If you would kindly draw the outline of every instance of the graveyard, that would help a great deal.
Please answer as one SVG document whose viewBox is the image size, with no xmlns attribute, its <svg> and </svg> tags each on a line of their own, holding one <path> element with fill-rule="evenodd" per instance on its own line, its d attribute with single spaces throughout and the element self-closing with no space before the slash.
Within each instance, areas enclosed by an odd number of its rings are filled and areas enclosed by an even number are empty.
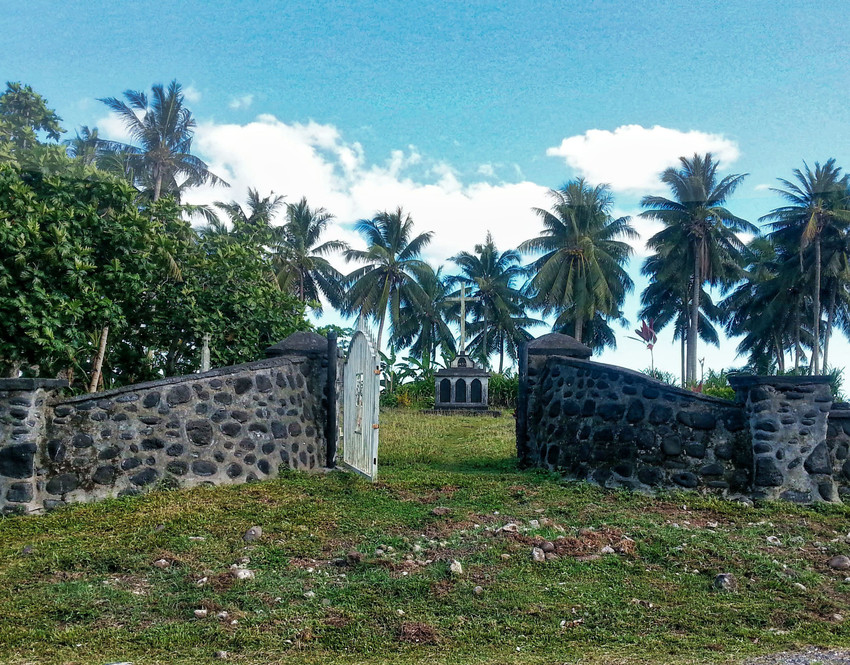
<svg viewBox="0 0 850 665">
<path fill-rule="evenodd" d="M 732 662 L 807 646 L 850 647 L 850 631 L 843 620 L 850 598 L 850 583 L 836 556 L 847 552 L 848 508 L 838 503 L 801 506 L 785 501 L 752 505 L 688 491 L 665 491 L 655 496 L 573 482 L 544 469 L 519 469 L 513 418 L 445 417 L 402 408 L 381 411 L 380 472 L 374 484 L 354 473 L 291 471 L 263 482 L 150 493 L 69 506 L 44 514 L 0 519 L 0 662 L 14 664 L 104 663 L 125 662 L 159 664 L 234 663 L 641 663 Z"/>
</svg>

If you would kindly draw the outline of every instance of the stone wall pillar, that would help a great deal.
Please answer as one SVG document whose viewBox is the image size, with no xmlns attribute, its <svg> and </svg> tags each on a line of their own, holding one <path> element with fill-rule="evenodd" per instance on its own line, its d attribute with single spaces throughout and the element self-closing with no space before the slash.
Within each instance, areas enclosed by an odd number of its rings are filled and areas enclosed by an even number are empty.
<svg viewBox="0 0 850 665">
<path fill-rule="evenodd" d="M 839 501 L 838 493 L 827 443 L 827 422 L 833 401 L 827 376 L 782 377 L 776 376 L 730 376 L 730 383 L 736 392 L 737 400 L 745 405 L 752 442 L 754 463 L 753 474 L 753 497 L 765 499 L 783 499 L 801 503 L 824 501 Z"/>
<path fill-rule="evenodd" d="M 42 507 L 37 502 L 38 497 L 37 474 L 38 452 L 44 442 L 48 397 L 57 390 L 69 386 L 66 380 L 11 378 L 0 380 L 0 513 L 29 512 Z"/>
</svg>

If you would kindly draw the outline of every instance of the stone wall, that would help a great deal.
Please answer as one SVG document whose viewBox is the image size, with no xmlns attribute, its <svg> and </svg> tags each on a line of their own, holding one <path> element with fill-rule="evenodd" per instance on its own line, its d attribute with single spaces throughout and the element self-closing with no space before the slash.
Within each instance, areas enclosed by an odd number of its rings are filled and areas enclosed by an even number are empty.
<svg viewBox="0 0 850 665">
<path fill-rule="evenodd" d="M 737 376 L 729 379 L 736 392 L 736 401 L 719 400 L 660 383 L 641 373 L 590 361 L 590 349 L 567 336 L 550 333 L 530 343 L 522 356 L 517 421 L 517 451 L 522 464 L 550 468 L 573 478 L 589 480 L 607 487 L 693 489 L 729 494 L 746 494 L 757 499 L 783 499 L 803 503 L 840 500 L 850 496 L 850 405 L 833 404 L 828 377 L 771 377 Z"/>
<path fill-rule="evenodd" d="M 573 478 L 591 480 L 604 486 L 649 489 L 665 487 L 740 492 L 747 489 L 752 461 L 746 429 L 745 413 L 741 405 L 700 395 L 663 384 L 639 373 L 587 360 L 552 355 L 537 367 L 529 412 L 529 422 L 533 423 L 524 455 L 526 463 L 561 471 Z"/>
<path fill-rule="evenodd" d="M 46 392 L 53 386 L 35 385 L 29 390 L 13 390 L 8 380 L 0 381 L 0 421 L 0 511 L 36 511 L 70 502 L 136 494 L 154 487 L 190 487 L 195 485 L 240 483 L 275 477 L 281 469 L 318 469 L 327 466 L 327 361 L 326 340 L 312 333 L 298 333 L 300 342 L 309 342 L 305 348 L 277 348 L 278 357 L 189 376 L 176 377 L 68 399 Z"/>
</svg>

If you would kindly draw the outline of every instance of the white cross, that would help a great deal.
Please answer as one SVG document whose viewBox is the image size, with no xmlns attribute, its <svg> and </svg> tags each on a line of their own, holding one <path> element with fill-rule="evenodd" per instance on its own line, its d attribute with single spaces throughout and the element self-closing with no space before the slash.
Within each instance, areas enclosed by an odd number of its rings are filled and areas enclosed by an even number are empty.
<svg viewBox="0 0 850 665">
<path fill-rule="evenodd" d="M 460 348 L 459 355 L 465 355 L 466 340 L 465 329 L 466 304 L 467 300 L 479 300 L 477 297 L 471 297 L 467 299 L 465 295 L 465 284 L 461 281 L 460 290 L 460 298 L 448 298 L 447 301 L 460 302 Z"/>
</svg>

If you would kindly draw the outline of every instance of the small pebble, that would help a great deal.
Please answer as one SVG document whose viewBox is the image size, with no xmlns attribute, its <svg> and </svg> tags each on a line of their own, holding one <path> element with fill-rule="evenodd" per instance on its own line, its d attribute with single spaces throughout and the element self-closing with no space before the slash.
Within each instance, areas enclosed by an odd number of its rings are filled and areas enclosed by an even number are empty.
<svg viewBox="0 0 850 665">
<path fill-rule="evenodd" d="M 229 618 L 229 613 L 226 611 L 222 611 L 217 613 L 216 617 L 220 620 L 225 620 Z"/>
<path fill-rule="evenodd" d="M 850 558 L 845 555 L 837 555 L 832 557 L 827 561 L 827 565 L 831 568 L 835 570 L 846 570 L 850 569 Z"/>
<path fill-rule="evenodd" d="M 158 568 L 163 569 L 167 568 L 171 565 L 169 561 L 165 559 L 160 559 L 156 561 L 155 561 L 153 565 Z"/>
<path fill-rule="evenodd" d="M 228 659 L 229 655 L 230 654 L 226 651 L 216 651 L 215 656 L 217 659 L 224 660 Z"/>
<path fill-rule="evenodd" d="M 206 609 L 197 609 L 195 610 L 194 611 L 194 616 L 199 619 L 201 619 L 206 618 L 208 614 L 208 610 Z"/>
<path fill-rule="evenodd" d="M 253 542 L 261 538 L 263 534 L 262 527 L 258 526 L 252 526 L 247 530 L 243 536 L 243 540 L 247 542 Z"/>
<path fill-rule="evenodd" d="M 456 560 L 452 560 L 450 566 L 450 570 L 451 574 L 455 576 L 459 576 L 463 574 L 463 568 L 461 563 Z"/>
<path fill-rule="evenodd" d="M 479 586 L 475 586 L 473 590 L 474 595 L 478 596 L 482 595 L 484 591 L 483 587 Z"/>
<path fill-rule="evenodd" d="M 807 588 L 802 584 L 798 582 L 794 582 L 792 586 L 796 589 L 803 592 L 807 591 Z"/>
<path fill-rule="evenodd" d="M 232 573 L 235 578 L 239 580 L 243 580 L 254 579 L 255 575 L 254 571 L 246 569 L 233 569 Z"/>
<path fill-rule="evenodd" d="M 542 549 L 538 547 L 534 547 L 531 552 L 531 556 L 533 561 L 539 563 L 545 562 L 545 554 Z"/>
<path fill-rule="evenodd" d="M 304 594 L 304 598 L 311 599 L 315 598 L 316 594 L 312 590 L 305 593 Z"/>
</svg>

